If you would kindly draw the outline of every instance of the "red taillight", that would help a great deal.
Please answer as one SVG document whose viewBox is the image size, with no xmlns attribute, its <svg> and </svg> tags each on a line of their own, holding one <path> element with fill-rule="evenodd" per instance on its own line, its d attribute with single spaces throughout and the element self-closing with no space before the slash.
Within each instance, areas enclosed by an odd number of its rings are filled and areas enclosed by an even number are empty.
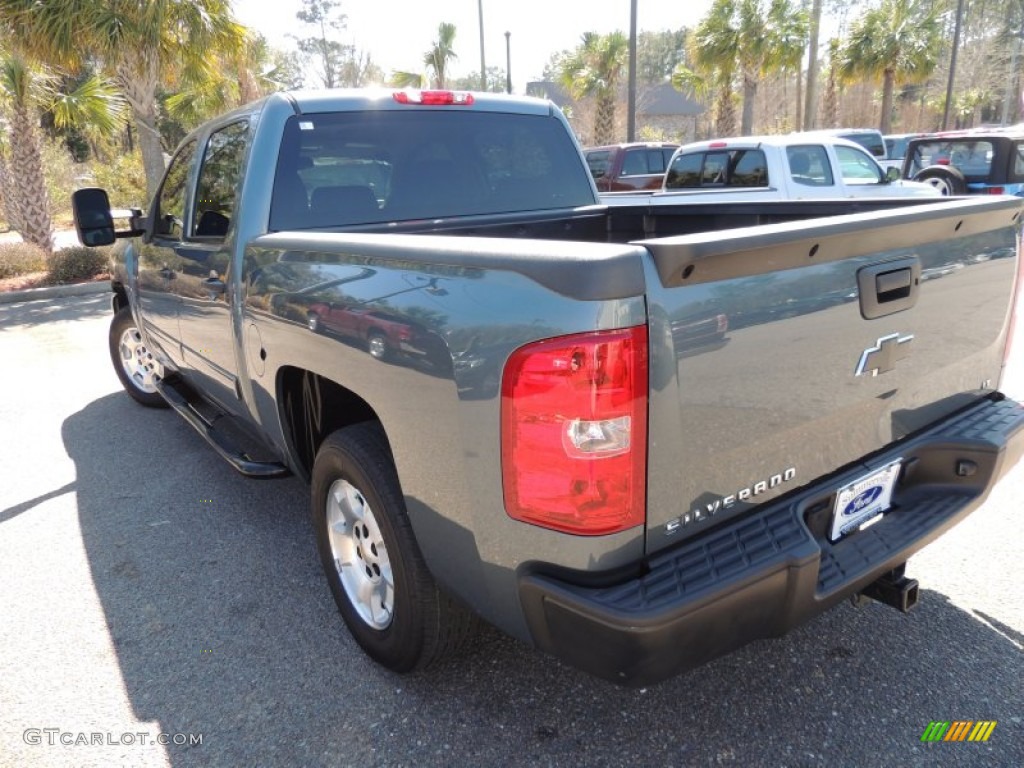
<svg viewBox="0 0 1024 768">
<path fill-rule="evenodd" d="M 987 194 L 1000 195 L 1004 194 L 1004 187 L 998 186 L 994 186 L 996 187 L 991 187 L 986 190 Z"/>
<path fill-rule="evenodd" d="M 709 143 L 708 148 L 723 148 L 727 146 L 727 142 L 718 141 Z"/>
<path fill-rule="evenodd" d="M 467 92 L 432 90 L 419 90 L 409 89 L 394 92 L 393 97 L 395 101 L 401 104 L 432 105 L 472 105 L 474 101 L 473 95 Z"/>
<path fill-rule="evenodd" d="M 644 523 L 646 500 L 646 449 L 648 360 L 646 325 L 628 329 L 572 335 L 533 343 L 514 352 L 506 365 L 502 386 L 501 419 L 502 471 L 506 511 L 512 518 L 567 533 L 597 535 L 621 531 Z"/>
</svg>

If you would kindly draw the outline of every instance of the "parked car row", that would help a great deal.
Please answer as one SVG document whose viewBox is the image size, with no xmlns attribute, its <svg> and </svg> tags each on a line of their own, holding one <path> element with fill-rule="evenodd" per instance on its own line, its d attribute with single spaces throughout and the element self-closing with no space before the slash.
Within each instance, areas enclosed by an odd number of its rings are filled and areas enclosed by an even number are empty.
<svg viewBox="0 0 1024 768">
<path fill-rule="evenodd" d="M 865 197 L 907 197 L 938 196 L 937 190 L 932 185 L 901 179 L 897 169 L 884 170 L 867 150 L 859 144 L 824 132 L 808 132 L 783 135 L 742 137 L 691 143 L 677 149 L 671 159 L 660 190 L 654 192 L 604 193 L 601 200 L 612 205 L 635 204 L 641 195 L 651 204 L 670 204 L 685 195 L 695 202 L 738 202 L 746 200 L 799 200 Z"/>
<path fill-rule="evenodd" d="M 1024 125 L 1015 127 L 935 133 L 882 134 L 874 129 L 833 129 L 774 136 L 751 136 L 690 143 L 680 147 L 663 143 L 631 143 L 585 149 L 586 160 L 604 202 L 619 205 L 635 203 L 637 191 L 701 194 L 700 200 L 741 200 L 756 192 L 757 199 L 807 199 L 876 196 L 891 197 L 928 195 L 1007 194 L 1024 196 Z"/>
</svg>

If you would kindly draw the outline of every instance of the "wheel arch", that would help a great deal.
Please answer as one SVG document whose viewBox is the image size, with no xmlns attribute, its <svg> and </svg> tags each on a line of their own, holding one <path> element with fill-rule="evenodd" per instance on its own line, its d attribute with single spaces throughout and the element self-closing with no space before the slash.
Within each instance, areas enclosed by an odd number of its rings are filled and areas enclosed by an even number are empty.
<svg viewBox="0 0 1024 768">
<path fill-rule="evenodd" d="M 298 367 L 284 366 L 277 373 L 277 402 L 283 431 L 293 470 L 308 483 L 311 479 L 313 463 L 318 449 L 328 435 L 340 429 L 355 424 L 370 421 L 380 422 L 379 416 L 367 401 L 351 390 L 320 374 Z"/>
</svg>

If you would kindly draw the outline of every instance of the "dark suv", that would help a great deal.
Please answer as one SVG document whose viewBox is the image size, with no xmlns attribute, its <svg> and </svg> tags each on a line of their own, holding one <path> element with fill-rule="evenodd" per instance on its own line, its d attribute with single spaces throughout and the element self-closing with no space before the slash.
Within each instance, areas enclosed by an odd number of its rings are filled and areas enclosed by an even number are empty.
<svg viewBox="0 0 1024 768">
<path fill-rule="evenodd" d="M 938 134 L 909 140 L 903 167 L 903 178 L 930 183 L 945 195 L 986 194 L 1004 194 L 1024 196 L 1024 129 L 1018 128 L 1007 130 L 981 130 Z"/>
</svg>

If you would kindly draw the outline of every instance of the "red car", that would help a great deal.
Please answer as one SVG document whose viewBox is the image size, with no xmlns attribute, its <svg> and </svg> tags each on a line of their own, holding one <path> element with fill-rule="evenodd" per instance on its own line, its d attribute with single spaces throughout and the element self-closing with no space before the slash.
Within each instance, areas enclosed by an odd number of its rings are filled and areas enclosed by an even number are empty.
<svg viewBox="0 0 1024 768">
<path fill-rule="evenodd" d="M 370 308 L 340 304 L 318 303 L 310 306 L 307 313 L 307 324 L 313 332 L 327 332 L 365 344 L 370 355 L 382 361 L 395 353 L 423 354 L 422 348 L 416 344 L 418 329 L 394 315 Z"/>
<path fill-rule="evenodd" d="M 664 143 L 625 143 L 614 145 L 588 148 L 584 150 L 586 161 L 600 192 L 630 191 L 662 188 L 665 171 L 678 144 Z"/>
</svg>

